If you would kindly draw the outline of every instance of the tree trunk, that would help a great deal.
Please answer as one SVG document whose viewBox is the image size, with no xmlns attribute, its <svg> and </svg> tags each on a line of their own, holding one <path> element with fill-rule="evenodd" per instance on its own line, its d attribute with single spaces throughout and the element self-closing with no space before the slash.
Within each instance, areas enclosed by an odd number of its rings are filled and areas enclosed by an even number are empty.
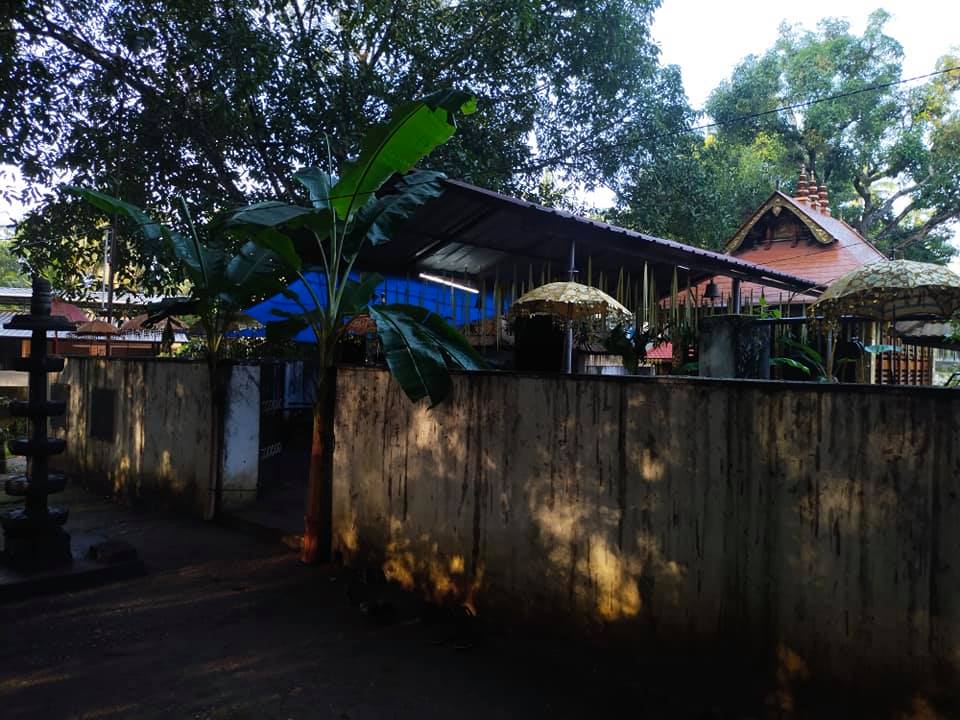
<svg viewBox="0 0 960 720">
<path fill-rule="evenodd" d="M 321 367 L 318 373 L 313 419 L 313 428 L 308 485 L 306 499 L 304 534 L 301 549 L 301 561 L 308 564 L 322 563 L 331 561 L 332 539 L 332 474 L 334 443 L 333 423 L 336 398 L 336 367 Z"/>
</svg>

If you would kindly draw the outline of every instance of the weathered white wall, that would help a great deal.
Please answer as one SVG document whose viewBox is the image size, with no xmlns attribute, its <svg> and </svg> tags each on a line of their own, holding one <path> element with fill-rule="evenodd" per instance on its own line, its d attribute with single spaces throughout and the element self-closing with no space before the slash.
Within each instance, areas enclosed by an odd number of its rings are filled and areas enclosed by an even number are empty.
<svg viewBox="0 0 960 720">
<path fill-rule="evenodd" d="M 562 617 L 585 626 L 614 626 L 616 637 L 634 637 L 655 645 L 780 651 L 796 667 L 807 666 L 812 672 L 861 680 L 878 672 L 901 678 L 960 677 L 960 391 L 705 380 L 536 377 L 504 374 L 456 375 L 452 399 L 435 409 L 410 404 L 385 371 L 343 368 L 339 373 L 333 501 L 334 544 L 349 563 L 381 562 L 390 577 L 434 594 L 510 611 L 516 616 Z"/>
<path fill-rule="evenodd" d="M 228 512 L 250 505 L 256 500 L 259 476 L 260 414 L 260 367 L 252 365 L 235 365 L 230 368 L 224 422 L 222 456 L 222 510 Z"/>
<path fill-rule="evenodd" d="M 67 414 L 66 452 L 56 461 L 70 476 L 80 478 L 93 487 L 129 502 L 150 501 L 163 505 L 182 507 L 201 516 L 205 513 L 209 498 L 209 463 L 210 391 L 206 365 L 201 362 L 178 362 L 136 359 L 69 358 L 58 381 L 70 386 Z M 93 391 L 98 388 L 117 389 L 113 438 L 107 441 L 90 436 Z"/>
</svg>

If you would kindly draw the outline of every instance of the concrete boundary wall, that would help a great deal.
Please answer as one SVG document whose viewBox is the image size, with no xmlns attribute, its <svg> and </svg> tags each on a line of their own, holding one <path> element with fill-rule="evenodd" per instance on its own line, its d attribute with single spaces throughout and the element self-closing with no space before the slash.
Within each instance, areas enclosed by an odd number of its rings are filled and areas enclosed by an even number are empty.
<svg viewBox="0 0 960 720">
<path fill-rule="evenodd" d="M 230 374 L 227 387 L 227 401 L 223 421 L 223 442 L 221 454 L 221 509 L 226 512 L 244 508 L 257 500 L 260 464 L 260 422 L 261 416 L 260 367 L 255 365 L 234 365 L 229 368 Z"/>
<path fill-rule="evenodd" d="M 69 385 L 66 434 L 67 450 L 56 462 L 70 477 L 80 479 L 92 488 L 130 503 L 148 501 L 161 506 L 177 507 L 203 517 L 209 503 L 210 395 L 206 363 L 137 359 L 69 358 L 58 382 Z"/>
<path fill-rule="evenodd" d="M 510 613 L 514 618 L 562 617 L 587 631 L 605 627 L 643 647 L 697 647 L 728 654 L 746 650 L 779 653 L 792 666 L 822 676 L 875 683 L 877 675 L 956 682 L 960 672 L 960 392 L 948 390 L 685 379 L 573 378 L 487 373 L 455 375 L 453 397 L 436 409 L 411 404 L 384 370 L 340 369 L 333 485 L 334 546 L 349 564 L 382 563 L 388 576 L 436 597 Z"/>
</svg>

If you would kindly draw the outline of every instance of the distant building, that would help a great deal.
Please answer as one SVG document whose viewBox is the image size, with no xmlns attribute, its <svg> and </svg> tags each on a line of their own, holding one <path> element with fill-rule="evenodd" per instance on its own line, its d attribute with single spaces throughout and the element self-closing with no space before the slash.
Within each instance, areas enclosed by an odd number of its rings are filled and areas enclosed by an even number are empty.
<svg viewBox="0 0 960 720">
<path fill-rule="evenodd" d="M 726 253 L 762 266 L 810 279 L 821 285 L 828 285 L 843 275 L 861 266 L 886 259 L 885 255 L 850 225 L 832 214 L 826 187 L 809 181 L 805 171 L 801 171 L 795 197 L 776 190 L 735 232 L 724 247 Z M 792 309 L 791 315 L 801 314 L 803 305 L 813 302 L 814 298 L 809 295 L 771 290 L 752 283 L 743 283 L 740 288 L 742 306 L 757 305 L 762 294 L 769 305 L 784 305 L 784 310 Z M 716 303 L 724 306 L 731 300 L 733 285 L 729 278 L 719 277 L 715 279 L 720 296 Z"/>
<path fill-rule="evenodd" d="M 819 285 L 826 286 L 849 272 L 865 265 L 887 259 L 885 255 L 855 229 L 832 213 L 826 186 L 819 186 L 801 169 L 794 197 L 779 191 L 772 193 L 729 239 L 724 249 L 727 254 L 779 272 L 807 278 Z M 927 385 L 933 383 L 936 358 L 931 343 L 912 340 L 909 336 L 898 332 L 897 353 L 887 352 L 871 356 L 869 376 L 874 382 Z M 739 287 L 740 305 L 744 312 L 756 312 L 762 297 L 769 310 L 778 310 L 783 318 L 804 316 L 806 307 L 816 299 L 802 292 L 775 291 L 744 281 Z M 844 344 L 854 340 L 868 344 L 881 342 L 881 329 L 874 323 L 864 322 L 846 326 L 842 334 L 839 355 L 860 356 L 860 350 Z M 735 284 L 730 278 L 717 276 L 713 281 L 716 289 L 712 300 L 706 300 L 708 282 L 701 283 L 695 290 L 702 303 L 724 308 L 734 305 Z M 841 372 L 854 380 L 852 367 Z"/>
</svg>

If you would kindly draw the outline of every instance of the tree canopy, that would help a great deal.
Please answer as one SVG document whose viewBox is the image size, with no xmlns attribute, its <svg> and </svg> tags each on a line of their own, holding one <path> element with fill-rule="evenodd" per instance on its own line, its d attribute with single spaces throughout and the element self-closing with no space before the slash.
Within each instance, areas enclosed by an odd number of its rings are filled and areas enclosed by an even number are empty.
<svg viewBox="0 0 960 720">
<path fill-rule="evenodd" d="M 662 69 L 648 29 L 659 0 L 463 0 L 454 3 L 435 0 L 210 0 L 173 1 L 17 0 L 0 26 L 0 162 L 17 165 L 33 188 L 53 183 L 65 174 L 72 182 L 100 188 L 134 203 L 164 210 L 176 194 L 201 209 L 271 197 L 295 201 L 302 191 L 291 180 L 291 169 L 326 163 L 328 148 L 335 164 L 351 155 L 368 127 L 400 101 L 441 86 L 469 87 L 479 98 L 478 112 L 467 126 L 431 158 L 431 167 L 487 187 L 515 191 L 534 188 L 544 170 L 555 170 L 567 180 L 591 184 L 604 181 L 620 170 L 620 146 L 631 145 L 635 155 L 657 153 L 657 144 L 640 140 L 688 118 L 678 72 Z M 89 271 L 90 253 L 70 249 L 100 235 L 88 212 L 60 199 L 23 224 L 19 247 L 41 264 L 55 264 L 64 283 Z M 169 286 L 179 279 L 146 256 L 128 231 L 117 262 L 133 269 L 130 280 L 143 285 Z M 69 244 L 49 245 L 50 237 L 73 238 Z"/>
<path fill-rule="evenodd" d="M 24 273 L 21 264 L 11 251 L 11 233 L 5 228 L 0 227 L 0 286 L 9 287 L 30 287 L 30 280 Z"/>
<path fill-rule="evenodd" d="M 643 167 L 622 187 L 626 201 L 620 215 L 660 232 L 718 248 L 773 189 L 793 190 L 801 163 L 813 171 L 819 183 L 827 183 L 835 212 L 886 251 L 915 259 L 944 261 L 954 252 L 946 241 L 960 214 L 960 70 L 938 73 L 917 82 L 903 82 L 901 45 L 883 31 L 889 15 L 879 10 L 871 15 L 863 35 L 853 34 L 846 20 L 824 19 L 814 31 L 783 25 L 777 42 L 762 55 L 746 57 L 709 97 L 705 114 L 717 124 L 703 133 L 690 131 L 663 165 Z M 937 63 L 937 72 L 960 66 L 960 58 L 946 55 Z M 670 196 L 686 198 L 687 204 L 669 203 Z"/>
</svg>

